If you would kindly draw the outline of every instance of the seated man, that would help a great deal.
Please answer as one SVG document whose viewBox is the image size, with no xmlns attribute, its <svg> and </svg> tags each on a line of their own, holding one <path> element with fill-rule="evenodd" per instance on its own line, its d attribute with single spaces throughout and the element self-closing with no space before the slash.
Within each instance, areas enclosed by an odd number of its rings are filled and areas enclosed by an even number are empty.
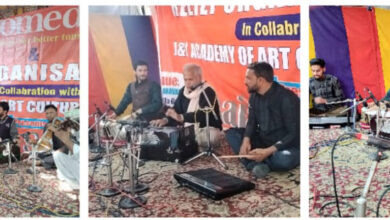
<svg viewBox="0 0 390 220">
<path fill-rule="evenodd" d="M 241 155 L 247 159 L 240 160 L 251 173 L 258 178 L 263 178 L 271 171 L 286 171 L 294 168 L 300 164 L 300 105 L 299 98 L 291 91 L 285 88 L 273 80 L 274 75 L 273 68 L 266 62 L 256 63 L 249 64 L 246 73 L 245 84 L 250 94 L 249 103 L 249 110 L 248 121 L 245 130 L 241 129 L 229 129 L 226 133 L 227 140 L 235 153 Z"/>
<path fill-rule="evenodd" d="M 8 139 L 14 142 L 17 142 L 18 136 L 18 132 L 15 121 L 13 118 L 8 116 L 9 108 L 9 106 L 7 102 L 0 102 L 0 142 Z M 5 147 L 0 147 L 0 163 L 3 163 L 8 162 L 8 158 L 3 156 L 2 151 Z M 12 150 L 17 158 L 20 156 L 20 149 L 13 148 L 15 149 Z"/>
<path fill-rule="evenodd" d="M 50 124 L 47 129 L 51 130 L 60 141 L 64 143 L 68 153 L 64 153 L 64 151 L 58 151 L 53 152 L 53 157 L 55 164 L 57 168 L 57 175 L 60 180 L 66 181 L 73 190 L 79 189 L 80 171 L 79 149 L 79 145 L 73 142 L 71 138 L 70 132 L 70 128 L 61 129 L 57 128 Z"/>
<path fill-rule="evenodd" d="M 160 87 L 157 83 L 148 80 L 148 64 L 143 61 L 138 61 L 134 66 L 136 81 L 129 84 L 127 87 L 126 91 L 121 100 L 114 113 L 109 117 L 115 118 L 123 113 L 129 104 L 132 103 L 132 113 L 131 117 L 134 118 L 140 117 L 142 119 L 149 121 L 160 117 L 159 113 L 162 106 L 162 102 L 161 91 Z"/>
<path fill-rule="evenodd" d="M 183 75 L 185 84 L 183 88 L 180 89 L 177 99 L 175 100 L 174 107 L 167 110 L 165 118 L 151 121 L 150 125 L 159 127 L 164 126 L 188 125 L 195 124 L 195 129 L 196 139 L 200 147 L 204 147 L 207 146 L 206 129 L 205 131 L 206 123 L 206 114 L 204 110 L 205 107 L 210 107 L 211 111 L 209 114 L 209 123 L 211 144 L 218 147 L 220 138 L 220 132 L 222 128 L 222 123 L 220 115 L 219 105 L 215 91 L 206 82 L 202 82 L 202 72 L 201 67 L 195 64 L 186 64 L 183 69 Z"/>
<path fill-rule="evenodd" d="M 65 145 L 56 135 L 52 135 L 52 140 L 50 140 L 50 145 L 51 143 L 52 149 L 53 150 L 41 153 L 38 154 L 38 158 L 41 159 L 43 166 L 47 169 L 54 169 L 56 168 L 55 164 L 52 151 L 63 151 L 61 152 L 67 153 L 68 149 Z M 47 130 L 48 126 L 52 125 L 55 119 L 58 118 L 58 111 L 57 107 L 51 104 L 45 106 L 45 115 L 48 121 L 48 122 L 44 127 L 44 132 Z M 37 164 L 40 165 L 39 161 Z"/>
<path fill-rule="evenodd" d="M 18 132 L 15 121 L 13 118 L 8 116 L 9 108 L 9 106 L 7 102 L 0 102 L 0 141 L 7 139 L 16 140 L 18 135 Z"/>
<path fill-rule="evenodd" d="M 328 116 L 334 116 L 345 115 L 348 113 L 341 114 L 342 111 L 345 110 L 345 105 L 341 104 L 328 105 L 328 103 L 339 101 L 341 101 L 344 99 L 343 92 L 340 86 L 338 79 L 334 76 L 325 73 L 326 69 L 324 60 L 320 58 L 315 58 L 310 61 L 311 70 L 313 75 L 310 79 L 309 84 L 309 91 L 313 98 L 313 107 L 310 111 L 310 116 L 319 116 L 323 117 Z"/>
</svg>

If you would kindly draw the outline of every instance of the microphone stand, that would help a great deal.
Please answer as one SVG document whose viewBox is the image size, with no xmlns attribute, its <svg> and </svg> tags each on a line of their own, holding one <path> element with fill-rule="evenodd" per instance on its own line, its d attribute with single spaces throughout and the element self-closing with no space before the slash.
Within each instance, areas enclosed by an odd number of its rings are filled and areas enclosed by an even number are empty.
<svg viewBox="0 0 390 220">
<path fill-rule="evenodd" d="M 382 153 L 382 149 L 378 148 L 376 155 L 376 157 L 373 161 L 371 165 L 370 171 L 365 184 L 363 191 L 361 195 L 356 201 L 356 206 L 355 213 L 354 217 L 366 217 L 367 199 L 367 195 L 372 182 L 374 176 L 377 170 L 378 165 L 383 155 Z"/>
<path fill-rule="evenodd" d="M 97 194 L 107 197 L 115 196 L 116 195 L 120 194 L 120 193 L 116 188 L 115 189 L 113 184 L 112 165 L 112 159 L 110 153 L 110 149 L 114 144 L 122 128 L 122 125 L 119 130 L 116 134 L 114 139 L 110 147 L 109 140 L 105 140 L 106 152 L 106 157 L 101 164 L 107 167 L 108 174 L 107 178 L 108 176 L 107 182 L 109 186 L 103 189 L 99 192 Z"/>
<path fill-rule="evenodd" d="M 104 152 L 104 148 L 101 145 L 101 141 L 99 132 L 100 130 L 100 122 L 108 113 L 108 112 L 110 109 L 109 108 L 99 117 L 98 111 L 94 113 L 95 121 L 93 125 L 89 128 L 89 132 L 94 126 L 95 128 L 95 136 L 97 139 L 97 146 L 95 146 L 91 149 L 90 150 L 91 153 L 100 153 Z"/>
<path fill-rule="evenodd" d="M 36 184 L 36 154 L 36 150 L 37 146 L 35 143 L 32 148 L 32 156 L 33 162 L 32 166 L 33 176 L 33 182 L 32 184 L 28 186 L 27 190 L 31 192 L 41 192 L 42 190 L 42 188 Z"/>
<path fill-rule="evenodd" d="M 353 109 L 352 115 L 353 121 L 353 131 L 356 131 L 356 117 L 357 111 L 356 106 L 357 108 L 356 103 L 356 98 L 354 98 L 353 101 L 353 106 L 355 106 Z"/>
<path fill-rule="evenodd" d="M 379 146 L 374 156 L 373 160 L 363 191 L 361 195 L 356 201 L 355 217 L 366 217 L 367 201 L 367 195 L 372 182 L 374 176 L 377 170 L 378 165 L 381 160 L 384 159 L 384 155 L 383 151 Z M 378 106 L 377 115 L 376 122 L 377 120 L 376 132 L 375 136 L 379 138 L 379 133 L 381 129 L 380 127 L 382 119 L 380 119 L 379 120 L 381 108 L 380 110 L 380 103 Z"/>
<path fill-rule="evenodd" d="M 8 167 L 4 172 L 4 174 L 14 174 L 18 173 L 18 171 L 13 169 L 12 168 L 12 163 L 11 154 L 13 154 L 12 151 L 10 143 L 11 143 L 11 140 L 8 140 L 6 143 L 6 148 L 8 152 Z"/>
<path fill-rule="evenodd" d="M 199 110 L 205 111 L 206 115 L 206 128 L 208 145 L 208 149 L 205 151 L 201 152 L 193 157 L 185 161 L 183 164 L 186 164 L 200 157 L 205 155 L 208 156 L 212 156 L 224 169 L 228 169 L 228 168 L 217 156 L 214 151 L 212 146 L 211 145 L 210 135 L 209 120 L 209 113 L 212 112 L 216 120 L 218 120 L 218 117 L 215 112 L 213 108 L 210 107 L 211 105 L 212 106 L 207 95 L 203 88 L 202 93 L 208 103 L 209 106 Z"/>
<path fill-rule="evenodd" d="M 123 191 L 127 193 L 132 193 L 133 190 L 136 193 L 138 193 L 149 190 L 149 185 L 138 182 L 139 164 L 141 153 L 141 151 L 139 147 L 137 151 L 137 152 L 130 152 L 133 157 L 135 157 L 136 161 L 135 167 L 133 171 L 135 183 L 134 188 L 125 186 L 124 188 L 123 186 Z M 134 126 L 140 126 L 140 130 L 136 127 L 129 126 L 125 128 L 126 130 L 126 136 L 128 131 L 129 132 L 133 135 L 133 140 L 142 140 L 136 135 L 141 135 L 143 134 L 143 130 L 142 126 L 143 126 L 140 122 L 138 125 L 136 122 Z M 131 147 L 129 148 L 126 144 L 127 148 L 124 151 L 123 157 L 124 156 L 123 162 L 124 161 L 126 160 L 126 156 L 129 157 L 128 152 Z M 133 181 L 130 178 L 131 176 L 129 175 L 129 181 Z M 126 164 L 127 163 L 122 164 L 125 166 Z M 139 141 L 138 146 L 141 142 Z M 122 181 L 121 181 L 119 182 L 124 182 Z M 129 168 L 130 170 L 130 165 Z"/>
<path fill-rule="evenodd" d="M 138 175 L 137 175 L 140 152 L 141 137 L 142 133 L 137 128 L 132 128 L 127 130 L 127 147 L 124 151 L 128 158 L 129 172 L 129 185 L 125 191 L 131 195 L 129 196 L 122 196 L 118 206 L 123 209 L 130 209 L 135 208 L 141 206 L 147 202 L 147 198 L 141 195 L 137 195 L 137 181 Z"/>
</svg>

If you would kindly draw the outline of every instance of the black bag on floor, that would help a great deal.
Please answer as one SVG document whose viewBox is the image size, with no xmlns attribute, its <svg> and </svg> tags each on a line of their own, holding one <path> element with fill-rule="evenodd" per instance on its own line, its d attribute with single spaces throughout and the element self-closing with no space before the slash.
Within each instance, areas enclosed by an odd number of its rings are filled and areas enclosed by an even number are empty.
<svg viewBox="0 0 390 220">
<path fill-rule="evenodd" d="M 154 134 L 159 138 L 158 144 L 145 144 L 141 145 L 141 159 L 163 161 L 167 161 L 181 163 L 190 158 L 198 153 L 198 146 L 195 140 L 194 126 L 189 126 L 184 128 L 169 128 L 155 129 Z"/>
</svg>

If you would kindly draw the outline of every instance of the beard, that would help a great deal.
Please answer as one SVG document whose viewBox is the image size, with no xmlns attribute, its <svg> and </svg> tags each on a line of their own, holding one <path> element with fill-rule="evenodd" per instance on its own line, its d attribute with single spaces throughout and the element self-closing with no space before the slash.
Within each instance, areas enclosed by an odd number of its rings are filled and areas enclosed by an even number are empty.
<svg viewBox="0 0 390 220">
<path fill-rule="evenodd" d="M 322 75 L 314 75 L 314 78 L 317 80 L 322 80 L 324 78 L 324 74 L 320 74 Z"/>
<path fill-rule="evenodd" d="M 248 93 L 253 93 L 257 92 L 259 88 L 257 87 L 259 86 L 255 85 L 251 87 L 247 86 Z"/>
<path fill-rule="evenodd" d="M 147 76 L 136 76 L 136 80 L 139 82 L 142 82 L 146 80 L 147 78 Z"/>
</svg>

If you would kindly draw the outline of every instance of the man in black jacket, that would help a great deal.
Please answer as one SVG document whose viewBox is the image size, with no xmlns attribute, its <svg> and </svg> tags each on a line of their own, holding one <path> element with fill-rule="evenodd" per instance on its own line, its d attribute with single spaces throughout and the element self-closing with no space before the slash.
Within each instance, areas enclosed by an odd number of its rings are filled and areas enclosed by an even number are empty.
<svg viewBox="0 0 390 220">
<path fill-rule="evenodd" d="M 324 117 L 329 116 L 337 116 L 346 115 L 348 112 L 341 113 L 346 109 L 345 105 L 341 104 L 331 104 L 329 103 L 340 101 L 344 99 L 343 91 L 341 87 L 338 79 L 334 76 L 329 74 L 325 74 L 326 69 L 324 60 L 320 58 L 313 58 L 310 62 L 311 69 L 313 76 L 309 81 L 309 91 L 313 98 L 312 100 L 313 108 L 310 109 L 310 116 Z"/>
<path fill-rule="evenodd" d="M 300 113 L 299 98 L 291 91 L 285 88 L 273 80 L 274 75 L 272 67 L 268 63 L 262 62 L 260 63 L 253 63 L 248 66 L 246 73 L 245 84 L 251 94 L 249 100 L 249 114 L 246 129 L 241 131 L 233 129 L 227 130 L 227 139 L 233 150 L 236 154 L 245 155 L 247 159 L 243 159 L 242 162 L 248 170 L 251 170 L 253 175 L 259 178 L 265 177 L 269 171 L 286 171 L 294 168 L 300 164 Z"/>
<path fill-rule="evenodd" d="M 10 140 L 14 142 L 17 142 L 18 136 L 18 132 L 15 121 L 12 117 L 8 116 L 9 108 L 9 106 L 7 102 L 0 102 L 0 141 Z M 3 156 L 2 151 L 6 147 L 4 146 L 0 146 L 0 163 L 3 163 L 8 162 L 8 158 Z M 16 155 L 18 159 L 20 155 L 20 150 L 17 146 L 17 148 L 13 148 L 12 152 Z"/>
<path fill-rule="evenodd" d="M 179 94 L 174 104 L 174 107 L 169 109 L 165 112 L 166 117 L 158 120 L 151 121 L 151 125 L 160 127 L 165 126 L 188 125 L 195 124 L 196 136 L 199 145 L 206 145 L 203 138 L 198 134 L 204 134 L 198 130 L 206 127 L 206 118 L 205 107 L 209 107 L 211 111 L 209 114 L 209 121 L 210 133 L 212 145 L 218 145 L 220 131 L 222 128 L 222 123 L 220 115 L 219 105 L 215 91 L 206 82 L 202 82 L 202 72 L 201 67 L 195 64 L 186 64 L 183 69 L 183 74 L 185 85 L 184 87 L 180 89 Z"/>
<path fill-rule="evenodd" d="M 12 140 L 16 140 L 18 133 L 16 126 L 15 120 L 11 117 L 8 116 L 9 106 L 7 102 L 0 102 L 0 141 L 3 140 L 9 139 Z"/>
</svg>

